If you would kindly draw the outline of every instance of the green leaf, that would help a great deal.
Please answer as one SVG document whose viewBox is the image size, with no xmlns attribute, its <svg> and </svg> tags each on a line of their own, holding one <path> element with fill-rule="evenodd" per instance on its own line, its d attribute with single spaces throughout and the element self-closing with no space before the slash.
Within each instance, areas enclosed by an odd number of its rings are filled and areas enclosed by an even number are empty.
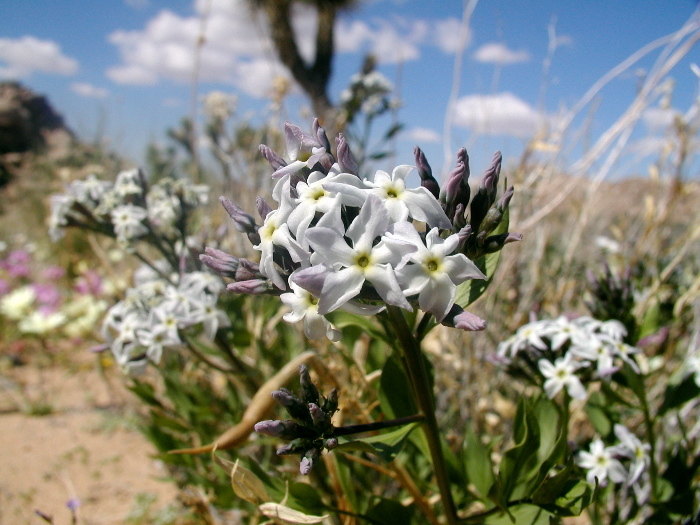
<svg viewBox="0 0 700 525">
<path fill-rule="evenodd" d="M 700 388 L 697 384 L 692 374 L 685 377 L 680 383 L 667 385 L 662 404 L 659 410 L 660 415 L 677 408 L 700 395 Z"/>
<path fill-rule="evenodd" d="M 483 444 L 472 428 L 468 428 L 465 443 L 465 450 L 464 459 L 467 476 L 468 481 L 474 485 L 482 497 L 487 497 L 495 481 L 495 477 L 493 471 L 493 467 L 491 463 L 489 452 Z"/>
<path fill-rule="evenodd" d="M 393 419 L 410 416 L 418 413 L 411 386 L 400 359 L 395 356 L 390 356 L 386 361 L 382 370 L 379 394 L 380 404 L 383 412 L 389 419 Z"/>
<path fill-rule="evenodd" d="M 330 321 L 336 328 L 341 329 L 352 327 L 357 327 L 363 332 L 373 337 L 384 341 L 390 344 L 390 342 L 385 332 L 377 326 L 370 316 L 362 316 L 353 314 L 341 310 L 337 310 L 327 315 Z"/>
<path fill-rule="evenodd" d="M 529 496 L 539 472 L 540 464 L 538 454 L 540 443 L 540 434 L 538 424 L 526 398 L 521 398 L 518 405 L 514 422 L 514 446 L 505 452 L 501 461 L 499 471 L 500 490 L 499 499 L 501 505 L 506 506 L 509 501 Z"/>
<path fill-rule="evenodd" d="M 382 498 L 364 514 L 370 519 L 372 523 L 389 525 L 393 525 L 399 523 L 408 525 L 413 518 L 414 512 L 414 505 L 405 506 L 397 501 Z"/>
<path fill-rule="evenodd" d="M 606 405 L 604 396 L 599 392 L 592 392 L 586 404 L 585 409 L 589 419 L 597 433 L 603 436 L 607 436 L 612 432 L 613 424 L 608 414 L 606 409 L 608 405 Z"/>
<path fill-rule="evenodd" d="M 545 508 L 554 514 L 564 517 L 569 516 L 578 516 L 592 501 L 594 494 L 592 486 L 584 480 L 578 480 L 570 479 L 565 485 L 561 495 L 557 498 L 552 506 L 545 506 Z"/>
<path fill-rule="evenodd" d="M 535 505 L 525 504 L 521 504 L 508 509 L 508 513 L 502 512 L 489 517 L 483 522 L 487 525 L 550 525 L 550 513 Z"/>
<path fill-rule="evenodd" d="M 388 129 L 384 136 L 384 140 L 389 140 L 392 138 L 404 128 L 404 125 L 400 123 L 396 123 Z"/>
<path fill-rule="evenodd" d="M 362 438 L 350 441 L 345 441 L 346 438 L 340 438 L 343 440 L 335 450 L 350 451 L 359 451 L 371 453 L 379 457 L 386 462 L 391 462 L 402 449 L 409 435 L 419 424 L 413 423 L 399 428 L 393 431 L 365 438 Z"/>
</svg>

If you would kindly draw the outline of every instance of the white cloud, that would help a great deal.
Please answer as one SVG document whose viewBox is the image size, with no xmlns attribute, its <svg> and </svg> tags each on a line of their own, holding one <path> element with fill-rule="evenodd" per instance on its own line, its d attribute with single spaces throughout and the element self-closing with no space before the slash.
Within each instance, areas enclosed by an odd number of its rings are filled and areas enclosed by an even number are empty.
<svg viewBox="0 0 700 525">
<path fill-rule="evenodd" d="M 447 18 L 449 19 L 435 21 L 433 30 L 435 42 L 438 48 L 445 53 L 451 54 L 459 51 L 462 28 L 462 22 L 455 18 Z M 471 42 L 472 36 L 472 30 L 468 29 L 466 38 L 464 43 L 464 47 L 468 47 Z"/>
<path fill-rule="evenodd" d="M 78 69 L 78 62 L 74 59 L 63 54 L 58 44 L 48 40 L 41 40 L 31 36 L 24 36 L 18 39 L 0 38 L 0 77 L 9 78 L 22 78 L 27 77 L 36 72 L 66 75 L 74 74 Z"/>
<path fill-rule="evenodd" d="M 516 51 L 508 49 L 503 43 L 487 43 L 478 48 L 474 53 L 474 57 L 478 62 L 491 63 L 505 65 L 526 62 L 530 60 L 530 54 L 525 50 L 520 50 Z"/>
<path fill-rule="evenodd" d="M 106 89 L 97 87 L 91 84 L 87 83 L 73 83 L 71 86 L 71 90 L 75 93 L 84 97 L 91 98 L 96 98 L 101 99 L 105 98 L 109 96 L 109 91 Z"/>
<path fill-rule="evenodd" d="M 210 5 L 204 0 L 193 0 L 194 15 L 183 16 L 166 9 L 160 11 L 140 30 L 118 30 L 109 35 L 109 41 L 117 47 L 121 58 L 121 63 L 108 69 L 107 74 L 110 79 L 120 84 L 151 85 L 165 79 L 186 84 L 192 80 L 203 15 L 206 29 L 205 42 L 200 51 L 199 80 L 228 83 L 253 96 L 264 97 L 269 93 L 272 80 L 279 76 L 290 77 L 289 73 L 278 61 L 269 36 L 264 14 L 251 10 L 249 0 L 211 0 Z M 380 63 L 397 63 L 416 60 L 421 56 L 420 46 L 427 43 L 448 50 L 455 47 L 445 36 L 460 23 L 455 19 L 432 21 L 396 17 L 390 21 L 379 19 L 366 21 L 338 19 L 335 33 L 336 53 L 372 52 Z M 316 10 L 302 3 L 295 3 L 292 20 L 301 55 L 311 61 L 314 51 L 317 18 Z"/>
<path fill-rule="evenodd" d="M 543 121 L 543 115 L 512 93 L 505 92 L 500 94 L 490 95 L 470 95 L 461 97 L 455 104 L 454 125 L 469 128 L 473 131 L 480 134 L 513 136 L 521 138 L 530 138 L 537 132 Z"/>
<path fill-rule="evenodd" d="M 414 127 L 406 132 L 405 134 L 402 134 L 402 138 L 408 141 L 414 142 L 419 144 L 430 143 L 436 143 L 440 141 L 440 134 L 433 130 L 428 128 L 418 127 Z"/>
</svg>

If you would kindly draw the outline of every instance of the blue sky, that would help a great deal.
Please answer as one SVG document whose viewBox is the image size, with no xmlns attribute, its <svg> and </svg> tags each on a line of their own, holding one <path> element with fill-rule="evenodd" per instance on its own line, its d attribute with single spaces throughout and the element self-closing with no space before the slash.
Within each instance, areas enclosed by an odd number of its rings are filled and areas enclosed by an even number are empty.
<svg viewBox="0 0 700 525">
<path fill-rule="evenodd" d="M 336 30 L 337 51 L 330 95 L 336 101 L 351 75 L 359 69 L 366 51 L 377 54 L 380 71 L 394 84 L 402 105 L 397 118 L 407 126 L 397 143 L 397 163 L 412 163 L 412 146 L 419 143 L 436 170 L 446 169 L 445 153 L 467 145 L 475 172 L 481 172 L 495 148 L 503 151 L 507 161 L 515 162 L 524 145 L 545 122 L 550 131 L 600 77 L 644 46 L 681 28 L 698 11 L 694 0 L 647 0 L 571 1 L 483 0 L 469 3 L 474 6 L 462 52 L 456 97 L 450 102 L 465 1 L 366 0 L 356 9 L 340 16 Z M 0 3 L 0 79 L 15 79 L 48 96 L 73 129 L 87 141 L 99 136 L 108 138 L 113 148 L 139 161 L 149 140 L 164 141 L 165 130 L 190 112 L 193 43 L 200 31 L 203 12 L 207 15 L 198 94 L 219 90 L 238 96 L 237 115 L 261 119 L 269 107 L 265 95 L 272 77 L 285 72 L 276 62 L 260 25 L 241 6 L 244 0 L 112 0 L 106 3 L 69 0 L 29 0 Z M 698 77 L 691 64 L 700 62 L 697 45 L 684 56 L 647 100 L 647 107 L 627 145 L 629 155 L 615 165 L 614 176 L 644 170 L 644 151 L 658 151 L 659 140 L 674 115 L 687 115 L 698 95 Z M 574 117 L 571 134 L 586 122 L 586 136 L 593 143 L 629 107 L 641 83 L 665 48 L 661 46 L 612 80 Z M 294 25 L 310 48 L 314 25 L 313 12 L 301 9 L 295 14 Z M 308 104 L 302 96 L 290 96 L 285 105 L 287 117 L 300 124 L 299 111 Z M 576 163 L 586 139 L 568 139 L 575 144 L 564 163 Z M 557 42 L 546 76 L 543 72 L 553 34 Z M 450 127 L 445 127 L 445 114 L 451 106 Z"/>
</svg>

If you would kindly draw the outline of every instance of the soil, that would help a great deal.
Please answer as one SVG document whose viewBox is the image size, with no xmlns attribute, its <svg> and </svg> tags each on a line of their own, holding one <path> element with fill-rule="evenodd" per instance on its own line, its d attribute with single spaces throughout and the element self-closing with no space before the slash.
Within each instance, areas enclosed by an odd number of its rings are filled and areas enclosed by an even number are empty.
<svg viewBox="0 0 700 525">
<path fill-rule="evenodd" d="M 0 372 L 0 525 L 46 524 L 36 511 L 52 517 L 54 525 L 76 523 L 66 503 L 75 498 L 80 503 L 76 511 L 77 523 L 83 525 L 135 523 L 150 523 L 148 516 L 175 502 L 178 492 L 175 485 L 165 480 L 167 474 L 162 464 L 153 457 L 155 450 L 145 438 L 135 430 L 131 395 L 124 387 L 117 370 L 101 370 L 92 354 L 78 363 L 25 364 L 21 366 L 8 366 L 6 362 Z M 46 415 L 30 415 L 42 411 L 42 402 L 51 409 Z"/>
</svg>

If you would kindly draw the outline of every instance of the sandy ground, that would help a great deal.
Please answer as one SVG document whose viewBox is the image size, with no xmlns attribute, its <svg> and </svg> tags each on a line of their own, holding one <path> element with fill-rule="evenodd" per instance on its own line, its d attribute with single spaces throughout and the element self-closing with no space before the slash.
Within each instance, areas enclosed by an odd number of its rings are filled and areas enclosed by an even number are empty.
<svg viewBox="0 0 700 525">
<path fill-rule="evenodd" d="M 163 465 L 152 457 L 154 449 L 129 423 L 129 393 L 122 388 L 117 372 L 108 382 L 99 374 L 94 359 L 80 365 L 53 365 L 41 370 L 29 365 L 0 369 L 0 514 L 0 525 L 42 524 L 46 522 L 34 513 L 37 509 L 52 517 L 55 525 L 71 524 L 71 513 L 66 504 L 72 497 L 81 501 L 77 511 L 78 523 L 82 525 L 127 523 L 127 518 L 137 507 L 137 501 L 152 500 L 151 507 L 155 511 L 175 501 L 177 491 L 173 484 L 157 479 L 166 475 Z M 23 397 L 38 401 L 44 395 L 54 409 L 49 415 L 33 416 L 16 410 Z"/>
</svg>

